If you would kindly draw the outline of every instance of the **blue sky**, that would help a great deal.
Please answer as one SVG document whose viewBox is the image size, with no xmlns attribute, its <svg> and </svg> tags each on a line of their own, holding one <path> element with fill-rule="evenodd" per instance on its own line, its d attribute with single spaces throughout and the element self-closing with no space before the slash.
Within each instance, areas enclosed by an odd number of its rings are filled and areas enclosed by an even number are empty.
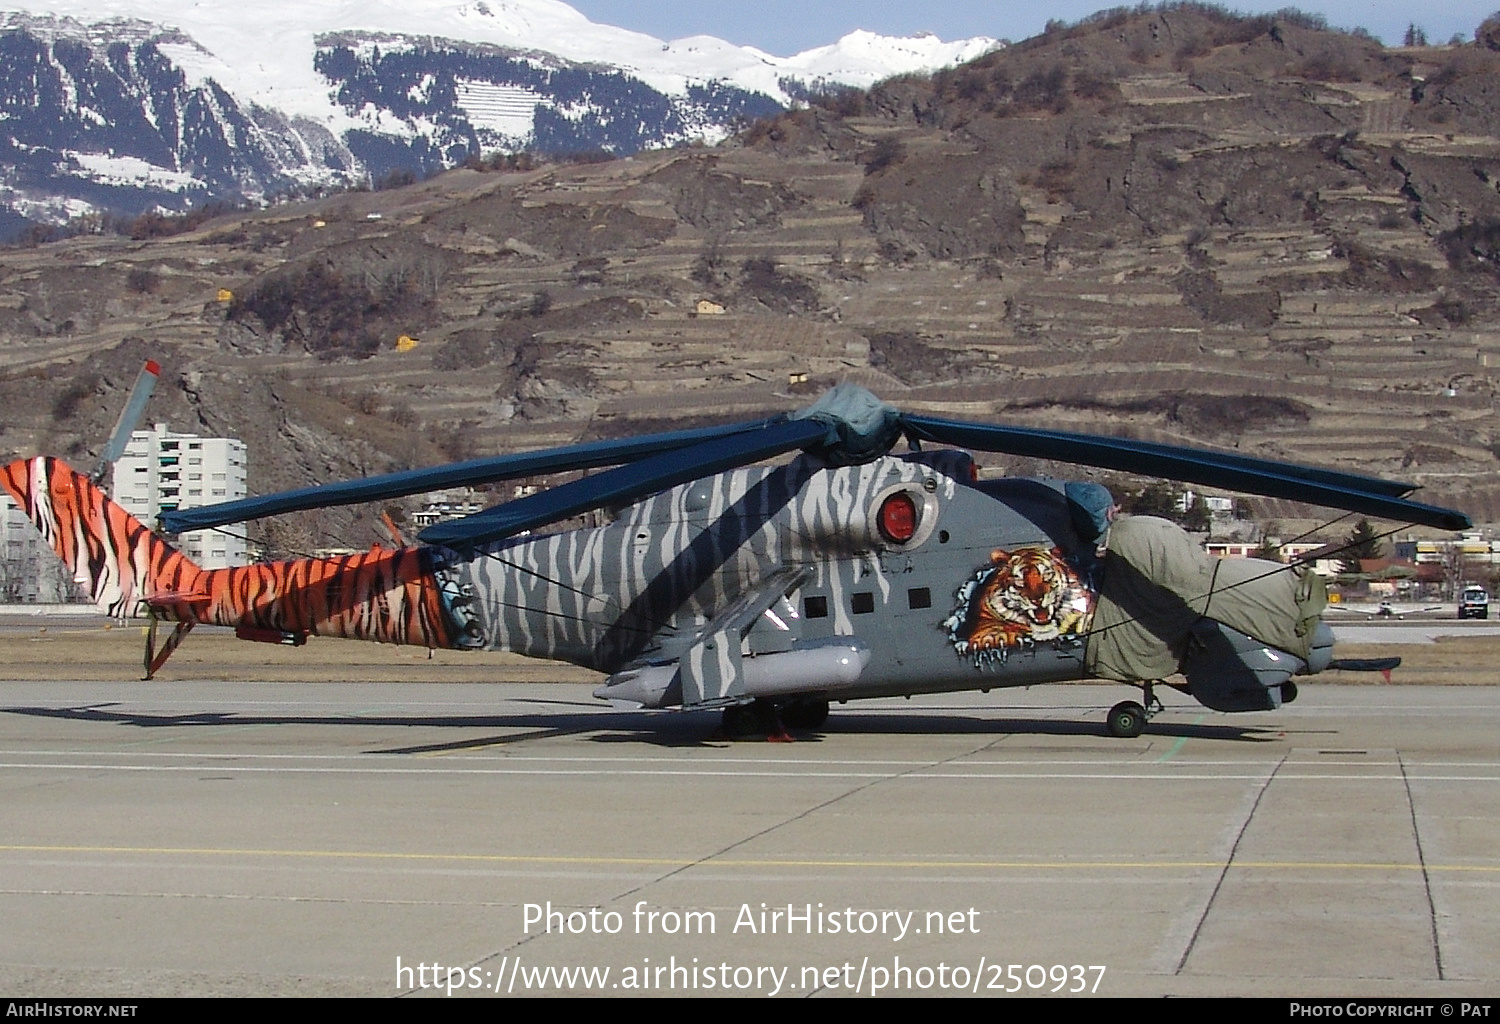
<svg viewBox="0 0 1500 1024">
<path fill-rule="evenodd" d="M 829 43 L 853 29 L 863 28 L 894 36 L 930 30 L 945 40 L 981 35 L 1019 40 L 1039 33 L 1049 17 L 1072 21 L 1114 4 L 1060 0 L 1044 4 L 1009 0 L 745 0 L 565 0 L 592 20 L 644 32 L 666 39 L 705 33 L 782 56 Z M 1469 40 L 1480 21 L 1500 7 L 1500 0 L 1441 0 L 1421 4 L 1391 0 L 1320 0 L 1291 4 L 1286 1 L 1226 3 L 1224 7 L 1249 12 L 1273 11 L 1289 6 L 1325 16 L 1331 25 L 1344 28 L 1364 27 L 1388 44 L 1399 44 L 1409 22 L 1422 26 L 1431 42 L 1445 42 L 1457 32 Z"/>
</svg>

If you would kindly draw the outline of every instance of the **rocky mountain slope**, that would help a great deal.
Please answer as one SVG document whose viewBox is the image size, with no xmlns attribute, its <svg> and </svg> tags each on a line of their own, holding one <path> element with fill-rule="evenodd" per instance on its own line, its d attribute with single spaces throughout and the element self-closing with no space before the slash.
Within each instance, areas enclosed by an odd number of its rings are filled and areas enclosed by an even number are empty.
<svg viewBox="0 0 1500 1024">
<path fill-rule="evenodd" d="M 1109 16 L 1045 35 L 932 78 L 912 77 L 757 125 L 730 144 L 518 170 L 460 169 L 399 190 L 342 195 L 209 221 L 178 235 L 129 240 L 99 235 L 0 254 L 0 446 L 10 453 L 58 452 L 86 463 L 101 444 L 141 360 L 151 354 L 167 369 L 150 414 L 175 426 L 247 439 L 253 492 L 455 458 L 793 408 L 836 379 L 854 379 L 908 409 L 1197 444 L 1417 480 L 1428 498 L 1500 521 L 1500 420 L 1494 411 L 1500 298 L 1500 53 L 1483 46 L 1394 50 L 1293 17 L 1236 19 L 1205 8 Z M 331 538 L 369 544 L 371 516 L 314 516 L 270 530 L 286 549 Z M 1265 501 L 1262 517 L 1302 518 L 1309 512 Z"/>
<path fill-rule="evenodd" d="M 987 38 L 947 44 L 930 36 L 895 40 L 862 33 L 787 59 L 705 37 L 669 42 L 594 23 L 556 0 L 456 3 L 451 0 L 409 0 L 398 5 L 289 4 L 284 0 L 248 0 L 235 6 L 135 0 L 51 0 L 46 13 L 0 12 L 0 240 L 13 237 L 29 223 L 58 224 L 81 215 L 182 211 L 212 201 L 235 203 L 401 176 L 419 177 L 495 151 L 627 154 L 692 141 L 717 141 L 741 124 L 779 112 L 797 96 L 841 85 L 865 85 L 896 72 L 940 67 L 979 54 L 996 44 Z"/>
</svg>

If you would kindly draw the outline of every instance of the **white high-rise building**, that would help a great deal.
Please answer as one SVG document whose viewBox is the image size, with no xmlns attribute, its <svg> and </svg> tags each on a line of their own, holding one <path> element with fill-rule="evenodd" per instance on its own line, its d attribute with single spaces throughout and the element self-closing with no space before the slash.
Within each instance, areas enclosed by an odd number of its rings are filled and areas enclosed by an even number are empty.
<svg viewBox="0 0 1500 1024">
<path fill-rule="evenodd" d="M 124 509 L 155 530 L 160 512 L 212 504 L 243 498 L 247 495 L 247 451 L 244 442 L 230 438 L 209 438 L 169 431 L 165 424 L 156 424 L 152 430 L 136 430 L 113 470 L 113 499 Z M 249 564 L 246 543 L 239 529 L 230 528 L 183 533 L 178 539 L 179 550 L 203 568 L 222 568 Z"/>
</svg>

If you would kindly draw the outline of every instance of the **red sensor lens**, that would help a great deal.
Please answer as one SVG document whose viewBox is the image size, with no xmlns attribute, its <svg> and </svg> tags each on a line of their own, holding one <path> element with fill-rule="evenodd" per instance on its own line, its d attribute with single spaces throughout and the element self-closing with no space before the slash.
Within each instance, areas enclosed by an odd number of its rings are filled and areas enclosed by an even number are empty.
<svg viewBox="0 0 1500 1024">
<path fill-rule="evenodd" d="M 916 503 L 908 493 L 896 493 L 887 498 L 880 507 L 878 515 L 878 525 L 881 535 L 890 542 L 901 544 L 909 542 L 916 532 L 917 518 Z"/>
</svg>

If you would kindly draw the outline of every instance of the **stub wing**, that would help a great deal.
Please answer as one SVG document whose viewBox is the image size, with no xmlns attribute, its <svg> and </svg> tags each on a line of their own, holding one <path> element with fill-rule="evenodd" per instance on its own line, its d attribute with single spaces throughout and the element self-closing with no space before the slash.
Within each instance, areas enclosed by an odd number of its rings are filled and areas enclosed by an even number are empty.
<svg viewBox="0 0 1500 1024">
<path fill-rule="evenodd" d="M 837 637 L 811 642 L 801 641 L 793 624 L 774 614 L 774 606 L 806 581 L 810 571 L 801 567 L 783 567 L 734 599 L 692 637 L 685 651 L 672 662 L 639 664 L 612 675 L 594 695 L 618 704 L 650 707 L 681 706 L 686 708 L 722 706 L 754 698 L 833 692 L 853 686 L 870 659 L 870 649 L 853 637 Z M 783 642 L 767 653 L 748 654 L 743 650 L 746 634 L 764 618 L 772 618 L 776 629 L 786 634 Z"/>
</svg>

